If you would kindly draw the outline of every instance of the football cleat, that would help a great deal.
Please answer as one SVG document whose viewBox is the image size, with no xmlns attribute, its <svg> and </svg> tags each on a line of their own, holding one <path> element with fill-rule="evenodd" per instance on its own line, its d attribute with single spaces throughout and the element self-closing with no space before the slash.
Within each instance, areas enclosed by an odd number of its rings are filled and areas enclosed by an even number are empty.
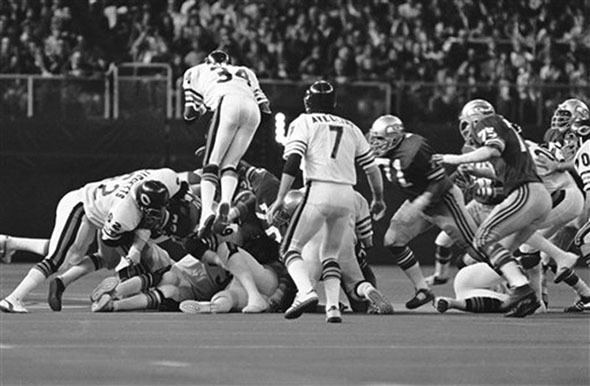
<svg viewBox="0 0 590 386">
<path fill-rule="evenodd" d="M 19 300 L 15 299 L 3 298 L 5 299 L 0 300 L 0 311 L 7 313 L 28 313 L 28 311 L 24 306 Z"/>
<path fill-rule="evenodd" d="M 61 311 L 62 307 L 62 297 L 65 290 L 65 286 L 60 278 L 55 278 L 50 281 L 49 286 L 48 303 L 50 307 L 54 311 Z"/>
<path fill-rule="evenodd" d="M 108 294 L 103 294 L 98 300 L 91 305 L 91 311 L 94 312 L 113 312 L 114 310 L 114 303 L 112 297 Z"/>
<path fill-rule="evenodd" d="M 415 309 L 427 303 L 434 301 L 435 298 L 433 293 L 428 289 L 423 288 L 418 290 L 413 298 L 408 301 L 405 305 L 407 309 Z"/>
<path fill-rule="evenodd" d="M 450 304 L 448 300 L 444 297 L 436 297 L 434 301 L 434 306 L 436 310 L 440 313 L 444 313 L 445 312 L 450 308 Z"/>
<path fill-rule="evenodd" d="M 328 309 L 326 309 L 326 319 L 325 319 L 327 323 L 340 323 L 342 322 L 342 318 L 340 309 L 336 306 L 332 306 Z"/>
<path fill-rule="evenodd" d="M 113 296 L 115 290 L 119 283 L 119 279 L 113 276 L 104 279 L 92 292 L 90 296 L 91 302 L 96 302 L 102 295 L 107 294 Z"/>
<path fill-rule="evenodd" d="M 256 301 L 250 301 L 250 298 L 247 305 L 242 309 L 242 313 L 262 313 L 267 311 L 269 307 L 268 302 L 264 299 L 261 297 Z"/>
<path fill-rule="evenodd" d="M 293 319 L 298 318 L 305 312 L 312 312 L 316 307 L 319 301 L 319 298 L 316 292 L 312 289 L 307 293 L 302 295 L 298 292 L 294 301 L 292 305 L 285 311 L 284 316 L 287 319 Z"/>
<path fill-rule="evenodd" d="M 541 304 L 536 295 L 534 290 L 527 284 L 514 288 L 508 303 L 509 311 L 504 315 L 507 317 L 524 317 L 533 313 Z"/>
<path fill-rule="evenodd" d="M 393 314 L 394 312 L 393 306 L 381 292 L 374 288 L 367 291 L 366 297 L 376 309 L 378 314 Z"/>
<path fill-rule="evenodd" d="M 197 237 L 200 239 L 204 239 L 211 235 L 212 233 L 212 229 L 215 219 L 215 215 L 213 214 L 206 219 L 204 224 L 202 228 L 199 229 L 197 233 Z"/>
<path fill-rule="evenodd" d="M 192 314 L 208 314 L 214 312 L 213 303 L 208 301 L 185 300 L 180 303 L 179 307 L 180 311 L 185 313 Z"/>
<path fill-rule="evenodd" d="M 582 296 L 572 305 L 565 308 L 563 312 L 570 313 L 577 313 L 582 312 L 586 310 L 590 310 L 590 296 Z"/>
<path fill-rule="evenodd" d="M 215 219 L 213 223 L 212 228 L 213 232 L 219 234 L 223 235 L 224 231 L 229 224 L 228 216 L 230 209 L 230 205 L 227 203 L 220 203 L 218 214 Z"/>
<path fill-rule="evenodd" d="M 431 285 L 443 285 L 447 283 L 449 279 L 448 277 L 442 277 L 434 275 L 432 275 L 425 278 L 425 280 L 426 284 Z"/>
<path fill-rule="evenodd" d="M 2 262 L 8 264 L 12 262 L 12 258 L 16 250 L 12 250 L 7 247 L 7 242 L 9 238 L 9 236 L 5 235 L 0 235 L 0 262 Z"/>
</svg>

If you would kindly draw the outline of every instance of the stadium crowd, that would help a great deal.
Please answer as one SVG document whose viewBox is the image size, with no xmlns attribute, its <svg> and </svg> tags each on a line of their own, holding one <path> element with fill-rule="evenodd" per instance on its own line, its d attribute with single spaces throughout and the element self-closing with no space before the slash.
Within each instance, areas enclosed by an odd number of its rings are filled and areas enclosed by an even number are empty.
<svg viewBox="0 0 590 386">
<path fill-rule="evenodd" d="M 240 62 L 251 67 L 263 78 L 315 79 L 320 76 L 328 76 L 337 81 L 387 79 L 391 81 L 476 82 L 508 82 L 523 85 L 534 82 L 567 83 L 578 86 L 588 85 L 588 71 L 586 63 L 590 63 L 590 31 L 587 20 L 590 3 L 586 0 L 564 2 L 559 0 L 508 0 L 471 2 L 463 0 L 379 0 L 357 1 L 350 0 L 310 1 L 283 0 L 275 1 L 246 0 L 238 3 L 226 0 L 99 0 L 79 1 L 57 0 L 2 0 L 0 4 L 0 73 L 70 74 L 76 77 L 105 71 L 111 61 L 170 62 L 178 76 L 188 67 L 201 62 L 209 51 L 217 47 L 227 50 Z"/>
</svg>

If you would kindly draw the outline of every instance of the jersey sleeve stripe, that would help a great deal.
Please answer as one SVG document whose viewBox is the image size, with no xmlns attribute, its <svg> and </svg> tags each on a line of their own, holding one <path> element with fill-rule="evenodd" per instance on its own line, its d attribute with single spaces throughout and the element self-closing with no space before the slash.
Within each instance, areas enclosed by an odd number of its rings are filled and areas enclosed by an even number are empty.
<svg viewBox="0 0 590 386">
<path fill-rule="evenodd" d="M 372 236 L 373 234 L 372 228 L 364 231 L 361 231 L 357 230 L 356 233 L 358 238 L 360 239 L 364 239 Z"/>
<path fill-rule="evenodd" d="M 368 217 L 363 218 L 355 223 L 356 226 L 358 227 L 368 222 L 369 223 L 371 223 L 371 219 L 370 216 L 366 216 Z"/>
<path fill-rule="evenodd" d="M 439 167 L 427 175 L 427 179 L 430 180 L 437 180 L 441 179 L 444 175 L 445 174 L 443 169 Z"/>
<path fill-rule="evenodd" d="M 583 171 L 579 173 L 581 177 L 582 176 L 583 176 L 589 173 L 590 173 L 590 170 L 586 170 L 584 171 Z"/>
<path fill-rule="evenodd" d="M 285 149 L 283 156 L 284 159 L 287 159 L 291 154 L 299 155 L 303 158 L 305 154 L 305 150 L 297 149 Z"/>
<path fill-rule="evenodd" d="M 492 139 L 485 141 L 484 145 L 487 146 L 492 147 L 497 149 L 501 152 L 503 152 L 505 148 L 505 142 L 502 140 L 498 138 L 494 138 L 496 139 Z"/>
</svg>

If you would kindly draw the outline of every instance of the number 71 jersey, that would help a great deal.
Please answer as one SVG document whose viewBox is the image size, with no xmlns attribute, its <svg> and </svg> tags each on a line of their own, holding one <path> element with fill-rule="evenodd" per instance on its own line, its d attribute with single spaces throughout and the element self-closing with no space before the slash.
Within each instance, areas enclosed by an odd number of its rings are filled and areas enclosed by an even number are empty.
<svg viewBox="0 0 590 386">
<path fill-rule="evenodd" d="M 246 67 L 242 66 L 235 66 L 227 64 L 210 64 L 204 63 L 187 69 L 183 78 L 183 88 L 185 96 L 185 103 L 194 103 L 197 109 L 204 104 L 210 111 L 216 109 L 220 97 L 227 94 L 233 94 L 242 95 L 246 98 L 251 98 L 255 99 L 257 104 L 268 103 L 268 99 L 260 88 L 258 80 L 253 71 Z"/>
<path fill-rule="evenodd" d="M 283 156 L 285 160 L 292 154 L 300 155 L 303 160 L 301 167 L 305 181 L 320 181 L 356 185 L 356 175 L 355 162 L 365 170 L 376 164 L 374 156 L 369 144 L 360 129 L 351 122 L 335 115 L 320 113 L 302 114 L 290 124 Z"/>
</svg>

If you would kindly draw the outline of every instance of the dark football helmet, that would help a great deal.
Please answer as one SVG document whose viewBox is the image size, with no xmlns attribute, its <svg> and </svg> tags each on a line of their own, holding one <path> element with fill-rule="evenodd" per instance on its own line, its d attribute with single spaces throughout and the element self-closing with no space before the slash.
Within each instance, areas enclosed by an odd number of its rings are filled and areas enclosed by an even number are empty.
<svg viewBox="0 0 590 386">
<path fill-rule="evenodd" d="M 306 113 L 331 113 L 334 111 L 336 104 L 336 97 L 334 87 L 329 82 L 321 80 L 314 83 L 306 90 L 304 98 L 304 104 Z"/>
<path fill-rule="evenodd" d="M 214 50 L 206 57 L 205 62 L 208 64 L 230 64 L 230 58 L 228 54 L 224 51 L 220 50 Z"/>
<path fill-rule="evenodd" d="M 142 222 L 144 226 L 150 228 L 162 223 L 167 213 L 165 207 L 169 200 L 169 193 L 167 188 L 162 182 L 154 180 L 147 180 L 139 185 L 136 191 L 135 198 L 138 206 L 143 214 L 143 218 Z"/>
<path fill-rule="evenodd" d="M 391 115 L 383 115 L 375 120 L 370 129 L 368 135 L 368 140 L 373 150 L 374 154 L 378 157 L 382 156 L 389 151 L 397 147 L 403 140 L 405 136 L 405 130 L 402 122 L 398 117 Z"/>
</svg>

